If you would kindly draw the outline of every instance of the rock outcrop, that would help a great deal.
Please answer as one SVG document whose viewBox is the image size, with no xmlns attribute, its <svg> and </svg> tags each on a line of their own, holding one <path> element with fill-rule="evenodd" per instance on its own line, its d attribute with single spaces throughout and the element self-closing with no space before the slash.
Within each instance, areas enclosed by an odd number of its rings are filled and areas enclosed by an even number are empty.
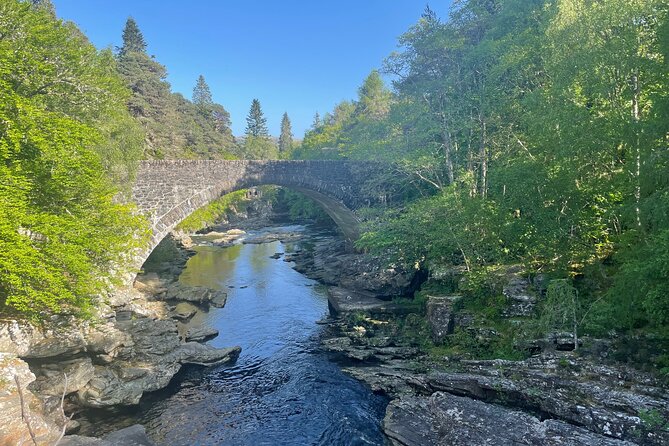
<svg viewBox="0 0 669 446">
<path fill-rule="evenodd" d="M 144 393 L 160 389 L 166 386 L 184 364 L 212 365 L 234 361 L 237 357 L 241 349 L 237 347 L 225 349 L 217 349 L 210 346 L 191 342 L 182 343 L 179 338 L 176 325 L 168 320 L 137 319 L 119 322 L 119 327 L 130 336 L 131 342 L 122 348 L 116 361 L 109 365 L 96 365 L 94 375 L 86 385 L 77 391 L 77 399 L 81 405 L 92 407 L 105 407 L 117 405 L 130 405 L 137 404 Z"/>
<path fill-rule="evenodd" d="M 114 307 L 102 303 L 99 307 L 99 318 L 93 321 L 80 321 L 61 319 L 43 327 L 12 321 L 0 322 L 0 373 L 7 374 L 0 381 L 4 387 L 0 396 L 0 416 L 0 439 L 10 439 L 7 445 L 17 444 L 29 434 L 18 405 L 18 393 L 12 389 L 14 375 L 19 376 L 26 405 L 30 406 L 33 429 L 49 441 L 39 444 L 52 444 L 62 431 L 62 414 L 60 408 L 60 399 L 64 390 L 68 396 L 66 403 L 68 415 L 73 409 L 72 404 L 89 407 L 105 407 L 137 404 L 144 394 L 165 387 L 184 364 L 193 364 L 207 366 L 231 362 L 239 355 L 240 347 L 219 349 L 198 343 L 217 335 L 211 329 L 191 327 L 189 333 L 179 333 L 176 321 L 170 318 L 170 306 L 164 302 L 152 300 L 137 290 L 122 290 L 112 299 Z M 184 286 L 178 288 L 178 296 L 190 302 L 224 305 L 226 293 Z M 151 275 L 139 288 L 165 294 L 168 290 L 160 278 Z M 191 309 L 198 309 L 190 303 L 183 302 Z"/>
<path fill-rule="evenodd" d="M 637 371 L 618 365 L 614 367 L 600 364 L 568 354 L 561 356 L 535 357 L 522 361 L 493 360 L 487 361 L 462 361 L 458 364 L 460 372 L 435 372 L 426 376 L 423 381 L 423 389 L 428 392 L 443 391 L 484 401 L 520 408 L 586 428 L 592 432 L 609 437 L 635 441 L 643 440 L 647 444 L 669 444 L 669 432 L 666 428 L 656 429 L 643 418 L 649 414 L 656 414 L 660 419 L 669 420 L 669 394 L 655 378 Z"/>
<path fill-rule="evenodd" d="M 412 293 L 420 283 L 421 275 L 413 271 L 406 271 L 398 267 L 386 267 L 380 259 L 363 254 L 351 252 L 350 248 L 344 240 L 329 237 L 325 239 L 317 240 L 312 250 L 302 250 L 286 256 L 284 261 L 294 261 L 296 270 L 327 285 L 332 285 L 358 292 L 368 293 L 373 296 L 387 300 L 397 296 L 402 296 Z"/>
<path fill-rule="evenodd" d="M 0 446 L 13 446 L 21 444 L 32 444 L 31 431 L 39 445 L 53 444 L 60 436 L 62 428 L 48 414 L 43 402 L 32 393 L 28 386 L 35 380 L 35 376 L 30 370 L 27 363 L 13 354 L 0 352 Z"/>
<path fill-rule="evenodd" d="M 369 385 L 374 392 L 384 394 L 396 399 L 389 407 L 386 428 L 388 435 L 401 445 L 500 444 L 532 444 L 614 445 L 631 444 L 658 445 L 669 444 L 669 393 L 663 383 L 651 376 L 618 364 L 604 365 L 591 358 L 580 357 L 572 352 L 549 352 L 522 361 L 500 360 L 456 360 L 445 358 L 439 361 L 381 331 L 356 329 L 361 322 L 368 327 L 372 320 L 361 321 L 359 316 L 355 322 L 333 321 L 331 327 L 335 333 L 322 341 L 323 349 L 346 361 L 345 371 Z M 450 408 L 465 413 L 469 424 L 457 424 L 442 412 Z M 490 430 L 489 426 L 508 421 L 515 431 L 527 433 L 518 437 L 506 435 L 504 429 Z M 510 411 L 521 411 L 523 416 L 509 415 Z M 457 396 L 462 399 L 449 399 L 445 395 Z"/>
<path fill-rule="evenodd" d="M 498 446 L 526 445 L 539 446 L 632 446 L 633 443 L 605 437 L 591 432 L 586 429 L 553 419 L 542 420 L 527 413 L 495 405 L 487 404 L 469 398 L 456 396 L 443 392 L 436 392 L 428 397 L 417 396 L 401 398 L 390 403 L 383 424 L 384 431 L 394 446 L 420 446 L 433 445 L 466 446 L 475 445 Z"/>
<path fill-rule="evenodd" d="M 455 315 L 454 306 L 462 297 L 455 294 L 451 296 L 428 296 L 426 312 L 426 319 L 431 331 L 431 336 L 434 343 L 441 343 L 447 335 L 452 334 L 454 329 Z"/>
</svg>

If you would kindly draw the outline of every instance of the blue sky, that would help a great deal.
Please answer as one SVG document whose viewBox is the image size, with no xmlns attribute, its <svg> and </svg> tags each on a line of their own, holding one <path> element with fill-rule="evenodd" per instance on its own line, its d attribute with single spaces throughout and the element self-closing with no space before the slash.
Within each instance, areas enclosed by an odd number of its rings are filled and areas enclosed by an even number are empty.
<svg viewBox="0 0 669 446">
<path fill-rule="evenodd" d="M 203 0 L 191 2 L 180 0 L 53 0 L 59 17 L 76 22 L 94 44 L 100 48 L 120 45 L 122 29 L 128 16 L 135 18 L 148 44 L 148 51 L 161 63 L 166 65 L 172 89 L 190 99 L 197 77 L 203 73 L 211 89 L 215 100 L 230 111 L 234 135 L 244 134 L 245 120 L 253 98 L 259 99 L 271 133 L 278 136 L 281 116 L 286 110 L 292 120 L 294 136 L 301 138 L 317 111 L 322 115 L 343 99 L 355 99 L 359 85 L 372 69 L 381 67 L 383 59 L 397 48 L 397 38 L 416 22 L 428 1 L 416 0 L 338 0 L 334 1 L 260 0 Z M 442 18 L 446 16 L 450 0 L 431 0 L 429 5 Z"/>
</svg>

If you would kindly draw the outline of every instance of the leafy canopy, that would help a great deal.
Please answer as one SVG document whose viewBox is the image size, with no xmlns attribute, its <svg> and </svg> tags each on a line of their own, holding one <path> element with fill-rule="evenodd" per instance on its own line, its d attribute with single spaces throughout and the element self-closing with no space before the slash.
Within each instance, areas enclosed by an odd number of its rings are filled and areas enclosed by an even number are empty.
<svg viewBox="0 0 669 446">
<path fill-rule="evenodd" d="M 137 143 L 133 137 L 124 136 L 123 126 L 132 122 L 121 107 L 128 94 L 114 69 L 113 61 L 108 51 L 98 52 L 73 25 L 60 22 L 47 10 L 14 0 L 0 2 L 0 172 L 0 305 L 3 312 L 16 312 L 33 319 L 42 319 L 56 313 L 89 314 L 94 298 L 110 286 L 131 251 L 142 244 L 144 223 L 131 206 L 119 203 L 111 179 L 115 178 L 114 167 L 136 160 L 137 151 L 121 147 L 116 137 Z"/>
</svg>

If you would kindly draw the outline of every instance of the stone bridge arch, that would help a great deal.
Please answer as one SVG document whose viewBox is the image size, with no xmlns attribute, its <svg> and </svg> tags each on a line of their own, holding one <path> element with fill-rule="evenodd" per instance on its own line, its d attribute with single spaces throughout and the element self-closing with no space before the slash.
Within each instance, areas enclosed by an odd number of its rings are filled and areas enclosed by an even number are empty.
<svg viewBox="0 0 669 446">
<path fill-rule="evenodd" d="M 363 188 L 364 182 L 384 171 L 382 163 L 332 160 L 294 161 L 264 160 L 149 160 L 141 162 L 132 191 L 132 196 L 140 211 L 150 218 L 152 235 L 150 245 L 141 258 L 142 263 L 165 236 L 179 223 L 197 209 L 209 203 L 222 195 L 238 190 L 261 185 L 275 185 L 289 188 L 303 193 L 318 202 L 339 227 L 347 238 L 353 242 L 359 235 L 359 222 L 352 210 L 375 201 L 380 197 L 370 197 Z"/>
</svg>

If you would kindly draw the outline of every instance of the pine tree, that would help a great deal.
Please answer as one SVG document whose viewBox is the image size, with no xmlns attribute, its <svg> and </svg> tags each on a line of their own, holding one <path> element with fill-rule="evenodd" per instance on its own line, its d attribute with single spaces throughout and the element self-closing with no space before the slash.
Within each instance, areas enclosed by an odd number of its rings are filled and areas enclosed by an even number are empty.
<svg viewBox="0 0 669 446">
<path fill-rule="evenodd" d="M 320 115 L 317 111 L 314 116 L 314 120 L 313 120 L 311 128 L 314 130 L 321 126 L 321 120 Z"/>
<path fill-rule="evenodd" d="M 212 95 L 209 87 L 205 80 L 204 76 L 200 75 L 197 81 L 197 83 L 193 90 L 192 101 L 195 105 L 199 112 L 206 116 L 210 115 L 212 110 L 213 102 Z"/>
<path fill-rule="evenodd" d="M 250 111 L 246 119 L 247 123 L 246 136 L 259 137 L 268 137 L 267 121 L 261 109 L 260 103 L 257 99 L 253 99 Z"/>
<path fill-rule="evenodd" d="M 291 125 L 291 122 L 286 111 L 282 117 L 281 126 L 281 131 L 279 139 L 279 153 L 282 154 L 289 153 L 292 149 L 293 141 L 293 137 Z"/>
<path fill-rule="evenodd" d="M 122 57 L 132 52 L 145 53 L 147 45 L 141 32 L 135 20 L 131 16 L 126 20 L 126 24 L 122 34 L 123 44 L 119 51 L 119 55 Z"/>
<path fill-rule="evenodd" d="M 193 91 L 193 103 L 178 93 L 172 93 L 169 83 L 166 81 L 167 71 L 165 67 L 146 53 L 146 43 L 134 19 L 128 19 L 123 34 L 123 45 L 120 49 L 117 66 L 132 94 L 126 103 L 130 112 L 143 126 L 146 134 L 144 157 L 149 158 L 158 158 L 177 159 L 191 157 L 206 159 L 230 157 L 238 149 L 230 128 L 229 114 L 222 106 L 213 102 L 210 90 L 203 76 L 200 76 Z"/>
</svg>

